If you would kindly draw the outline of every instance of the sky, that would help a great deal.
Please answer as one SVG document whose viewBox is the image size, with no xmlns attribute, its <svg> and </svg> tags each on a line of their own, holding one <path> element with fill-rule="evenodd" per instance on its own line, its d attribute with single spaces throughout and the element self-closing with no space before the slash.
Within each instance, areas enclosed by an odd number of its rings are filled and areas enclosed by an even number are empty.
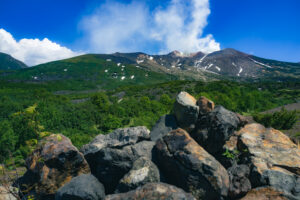
<svg viewBox="0 0 300 200">
<path fill-rule="evenodd" d="M 187 53 L 199 51 L 208 53 L 226 48 L 233 48 L 249 54 L 283 61 L 300 62 L 300 0 L 295 0 L 0 0 L 0 52 L 7 53 L 31 66 L 50 61 L 67 58 L 88 53 L 140 52 L 151 54 L 162 54 L 177 50 Z"/>
</svg>

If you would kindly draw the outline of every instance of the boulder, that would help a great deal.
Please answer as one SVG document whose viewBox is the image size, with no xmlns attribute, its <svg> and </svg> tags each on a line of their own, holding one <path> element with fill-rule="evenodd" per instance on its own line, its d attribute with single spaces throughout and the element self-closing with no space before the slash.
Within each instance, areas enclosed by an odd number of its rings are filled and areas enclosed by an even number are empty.
<svg viewBox="0 0 300 200">
<path fill-rule="evenodd" d="M 228 110 L 221 106 L 216 106 L 214 110 L 209 113 L 205 116 L 203 116 L 199 119 L 197 123 L 196 128 L 191 134 L 192 137 L 204 148 L 211 154 L 214 155 L 220 154 L 222 152 L 223 146 L 225 143 L 239 126 L 240 122 L 239 119 L 235 113 Z"/>
<path fill-rule="evenodd" d="M 244 153 L 240 156 L 243 162 L 251 166 L 250 180 L 253 187 L 257 187 L 267 185 L 271 186 L 274 188 L 284 191 L 285 193 L 294 195 L 300 198 L 300 182 L 299 178 L 300 174 L 300 148 L 290 140 L 286 135 L 279 131 L 271 128 L 266 128 L 259 124 L 254 124 L 247 125 L 239 131 L 239 136 L 237 144 L 238 150 Z"/>
<path fill-rule="evenodd" d="M 196 121 L 197 121 L 199 113 L 199 108 L 196 104 L 196 99 L 192 96 L 186 92 L 181 92 L 177 95 L 175 104 L 174 105 L 173 111 L 177 120 L 178 125 L 182 128 L 188 131 L 190 131 L 194 129 Z"/>
<path fill-rule="evenodd" d="M 198 199 L 218 199 L 222 196 L 227 196 L 229 185 L 229 179 L 228 174 L 224 167 L 212 156 L 208 153 L 192 139 L 186 131 L 182 129 L 178 129 L 173 131 L 172 131 L 157 141 L 154 150 L 157 160 L 157 165 L 166 179 L 167 183 L 172 184 L 184 189 L 185 191 L 190 192 Z"/>
<path fill-rule="evenodd" d="M 53 134 L 40 141 L 36 148 L 26 160 L 26 165 L 27 171 L 24 176 L 17 180 L 17 185 L 23 186 L 21 187 L 22 193 L 29 193 L 34 192 L 38 198 L 47 199 L 53 199 L 55 194 L 59 188 L 68 182 L 73 178 L 81 174 L 85 174 L 90 173 L 90 169 L 83 155 L 72 144 L 70 140 L 66 137 L 60 134 Z"/>
<path fill-rule="evenodd" d="M 199 111 L 200 115 L 204 115 L 212 111 L 213 110 L 214 110 L 215 105 L 213 101 L 210 100 L 203 96 L 202 96 L 198 99 L 197 104 L 199 107 Z"/>
<path fill-rule="evenodd" d="M 159 200 L 197 200 L 190 194 L 185 192 L 181 189 L 174 186 L 163 183 L 149 183 L 145 185 L 136 189 L 137 190 L 130 191 L 126 193 L 123 193 L 111 195 L 106 196 L 106 200 Z"/>
<path fill-rule="evenodd" d="M 269 187 L 261 187 L 253 189 L 249 192 L 248 192 L 246 196 L 240 199 L 241 200 L 296 200 L 300 198 L 295 198 L 291 196 L 288 194 L 286 194 L 282 191 L 276 190 L 275 188 Z"/>
<path fill-rule="evenodd" d="M 165 115 L 161 117 L 160 118 L 156 123 L 152 129 L 150 135 L 151 135 L 151 139 L 152 141 L 156 141 L 158 139 L 162 137 L 171 131 L 178 128 L 175 116 L 173 115 Z"/>
<path fill-rule="evenodd" d="M 159 171 L 155 164 L 150 160 L 146 157 L 141 157 L 135 161 L 132 168 L 120 181 L 116 189 L 115 193 L 121 193 L 128 192 L 128 191 L 136 189 L 137 187 L 145 185 L 146 183 L 155 182 L 159 182 L 160 180 L 160 176 Z"/>
<path fill-rule="evenodd" d="M 105 198 L 105 193 L 103 185 L 92 175 L 90 174 L 84 174 L 77 177 L 73 178 L 70 182 L 66 184 L 58 190 L 55 196 L 55 200 L 68 200 L 72 199 L 93 200 L 104 200 Z"/>
<path fill-rule="evenodd" d="M 9 187 L 7 188 L 3 186 L 0 186 L 0 200 L 17 200 L 16 196 L 14 196 L 18 194 L 18 192 L 17 188 Z"/>
<path fill-rule="evenodd" d="M 132 127 L 130 128 L 118 129 L 109 134 L 105 135 L 99 135 L 90 143 L 84 146 L 81 150 L 90 165 L 92 170 L 92 174 L 96 176 L 101 183 L 104 184 L 106 194 L 110 194 L 113 193 L 121 178 L 132 168 L 134 161 L 143 156 L 144 156 L 150 159 L 152 158 L 152 150 L 155 143 L 150 141 L 150 131 L 145 127 Z"/>
<path fill-rule="evenodd" d="M 229 175 L 230 182 L 230 186 L 229 190 L 228 195 L 231 199 L 234 199 L 239 198 L 243 196 L 249 191 L 251 190 L 251 184 L 248 178 L 250 171 L 249 167 L 246 165 L 234 165 L 227 170 Z"/>
</svg>

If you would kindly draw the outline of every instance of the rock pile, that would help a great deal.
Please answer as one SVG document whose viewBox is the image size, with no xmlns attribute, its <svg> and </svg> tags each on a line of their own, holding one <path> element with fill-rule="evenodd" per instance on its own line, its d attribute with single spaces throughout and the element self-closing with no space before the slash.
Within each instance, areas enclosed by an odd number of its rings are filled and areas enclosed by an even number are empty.
<svg viewBox="0 0 300 200">
<path fill-rule="evenodd" d="M 250 123 L 242 116 L 228 110 L 221 106 L 215 106 L 213 102 L 202 96 L 198 101 L 186 92 L 182 92 L 177 96 L 172 114 L 162 116 L 150 132 L 146 127 L 134 127 L 118 129 L 106 135 L 98 135 L 95 139 L 78 151 L 64 135 L 53 135 L 40 142 L 38 147 L 27 160 L 27 172 L 19 181 L 19 185 L 24 185 L 23 192 L 36 195 L 37 199 L 53 199 L 60 200 L 69 199 L 98 200 L 102 199 L 111 200 L 136 199 L 134 200 L 157 199 L 179 200 L 202 199 L 216 200 L 239 199 L 247 200 L 252 199 L 300 199 L 300 149 L 289 138 L 279 131 L 271 128 L 267 129 L 260 124 Z"/>
</svg>

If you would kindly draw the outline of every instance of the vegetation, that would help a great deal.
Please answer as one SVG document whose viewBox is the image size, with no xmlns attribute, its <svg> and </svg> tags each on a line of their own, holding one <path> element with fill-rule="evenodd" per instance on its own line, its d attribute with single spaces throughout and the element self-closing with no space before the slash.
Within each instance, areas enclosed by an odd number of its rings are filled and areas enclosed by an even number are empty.
<svg viewBox="0 0 300 200">
<path fill-rule="evenodd" d="M 272 127 L 276 129 L 285 130 L 291 129 L 298 119 L 297 111 L 296 110 L 292 111 L 288 111 L 282 107 L 281 111 L 275 112 L 274 113 L 258 114 L 254 115 L 254 120 L 262 124 L 267 127 Z"/>
<path fill-rule="evenodd" d="M 96 134 L 106 134 L 117 128 L 144 125 L 150 129 L 159 118 L 161 116 L 171 112 L 175 97 L 180 91 L 186 91 L 197 97 L 204 96 L 212 99 L 216 104 L 221 105 L 231 110 L 242 113 L 251 114 L 263 111 L 289 103 L 295 102 L 299 97 L 300 88 L 298 83 L 238 83 L 225 81 L 211 82 L 207 83 L 192 81 L 171 81 L 163 83 L 140 85 L 124 84 L 107 91 L 91 90 L 73 91 L 67 89 L 76 87 L 77 82 L 68 82 L 68 84 L 56 84 L 51 82 L 40 84 L 24 82 L 20 83 L 1 81 L 0 87 L 0 162 L 4 162 L 9 165 L 12 161 L 9 157 L 10 153 L 14 159 L 13 161 L 18 165 L 22 165 L 24 159 L 32 150 L 38 141 L 43 137 L 51 133 L 61 133 L 70 138 L 75 146 L 79 147 L 89 142 Z"/>
</svg>

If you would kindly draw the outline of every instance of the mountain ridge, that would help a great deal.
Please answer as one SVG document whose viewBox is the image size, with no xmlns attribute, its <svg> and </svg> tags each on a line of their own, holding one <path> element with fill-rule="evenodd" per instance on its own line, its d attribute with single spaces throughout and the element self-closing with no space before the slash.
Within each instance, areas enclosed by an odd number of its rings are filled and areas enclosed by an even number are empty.
<svg viewBox="0 0 300 200">
<path fill-rule="evenodd" d="M 24 68 L 27 68 L 28 66 L 22 62 L 14 58 L 10 55 L 5 53 L 0 52 L 0 70 L 12 70 Z"/>
</svg>

